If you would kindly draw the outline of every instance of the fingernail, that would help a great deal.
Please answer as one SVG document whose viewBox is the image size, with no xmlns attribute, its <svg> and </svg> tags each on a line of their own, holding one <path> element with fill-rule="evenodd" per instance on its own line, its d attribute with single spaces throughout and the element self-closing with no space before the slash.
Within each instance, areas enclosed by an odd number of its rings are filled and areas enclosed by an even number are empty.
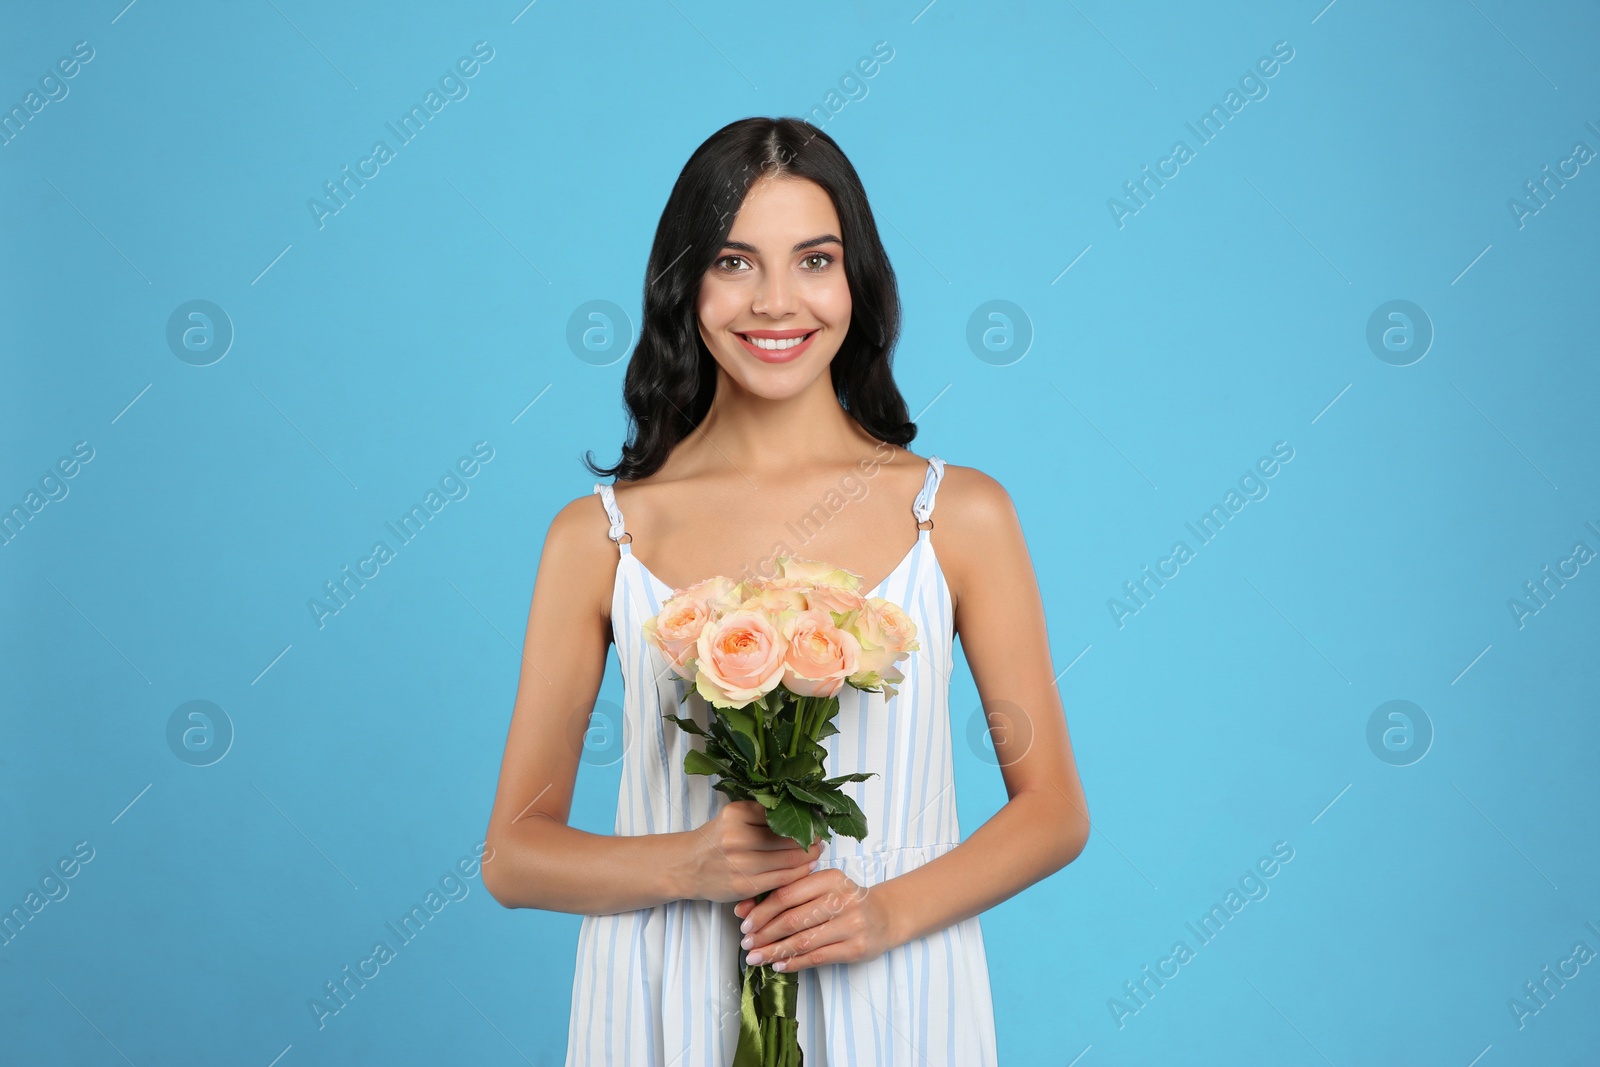
<svg viewBox="0 0 1600 1067">
<path fill-rule="evenodd" d="M 747 950 L 751 948 L 753 941 L 753 935 L 751 936 L 747 936 L 741 940 L 741 947 Z"/>
<path fill-rule="evenodd" d="M 759 965 L 762 961 L 762 957 L 761 953 L 758 949 L 757 951 L 751 952 L 747 958 L 747 964 L 752 966 Z"/>
<path fill-rule="evenodd" d="M 814 871 L 820 867 L 822 861 L 819 858 L 818 860 L 812 861 L 808 868 L 810 871 Z"/>
<path fill-rule="evenodd" d="M 786 961 L 779 960 L 772 965 L 775 971 L 784 971 L 786 968 Z"/>
<path fill-rule="evenodd" d="M 741 925 L 741 932 L 745 933 L 749 933 L 751 929 L 751 919 L 747 917 Z"/>
</svg>

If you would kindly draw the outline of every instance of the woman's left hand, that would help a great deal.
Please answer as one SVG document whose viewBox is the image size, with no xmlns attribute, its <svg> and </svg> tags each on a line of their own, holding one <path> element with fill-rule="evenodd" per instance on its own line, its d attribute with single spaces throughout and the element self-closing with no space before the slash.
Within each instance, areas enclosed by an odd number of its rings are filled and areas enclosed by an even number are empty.
<svg viewBox="0 0 1600 1067">
<path fill-rule="evenodd" d="M 749 927 L 741 946 L 749 952 L 751 965 L 771 963 L 777 971 L 790 972 L 821 964 L 860 962 L 877 958 L 896 944 L 891 924 L 888 897 L 883 885 L 864 888 L 838 868 L 823 868 L 777 889 L 757 904 L 752 896 L 738 903 L 733 910 Z"/>
</svg>

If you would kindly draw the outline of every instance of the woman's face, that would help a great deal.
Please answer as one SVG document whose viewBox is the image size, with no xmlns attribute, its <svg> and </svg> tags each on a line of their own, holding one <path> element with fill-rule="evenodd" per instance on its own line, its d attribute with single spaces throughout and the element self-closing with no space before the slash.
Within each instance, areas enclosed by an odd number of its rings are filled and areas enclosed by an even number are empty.
<svg viewBox="0 0 1600 1067">
<path fill-rule="evenodd" d="M 723 371 L 748 391 L 772 400 L 796 395 L 826 370 L 841 346 L 850 324 L 852 304 L 844 267 L 839 219 L 830 197 L 820 186 L 804 178 L 761 178 L 751 186 L 716 261 L 702 278 L 697 307 L 701 337 Z"/>
</svg>

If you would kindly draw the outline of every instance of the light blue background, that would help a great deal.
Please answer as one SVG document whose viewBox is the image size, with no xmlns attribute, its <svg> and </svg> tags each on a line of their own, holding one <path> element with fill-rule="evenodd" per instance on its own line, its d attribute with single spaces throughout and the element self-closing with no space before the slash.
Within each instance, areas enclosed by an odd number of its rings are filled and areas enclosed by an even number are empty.
<svg viewBox="0 0 1600 1067">
<path fill-rule="evenodd" d="M 0 151 L 4 214 L 0 506 L 18 504 L 79 440 L 95 454 L 0 553 L 5 594 L 0 909 L 16 908 L 79 840 L 95 855 L 0 954 L 1 1059 L 22 1063 L 560 1063 L 579 916 L 500 909 L 477 879 L 322 1029 L 307 1005 L 483 839 L 504 740 L 541 540 L 554 511 L 593 485 L 579 456 L 617 457 L 625 351 L 580 359 L 566 341 L 574 310 L 607 299 L 636 321 L 645 258 L 666 192 L 692 149 L 727 121 L 848 102 L 823 123 L 864 177 L 907 310 L 895 375 L 921 428 L 912 449 L 986 471 L 1011 491 L 1029 540 L 1095 833 L 1079 861 L 983 915 L 1004 1064 L 1540 1064 L 1581 1062 L 1600 1041 L 1600 963 L 1589 963 L 1520 1028 L 1507 1002 L 1583 942 L 1600 952 L 1600 862 L 1596 856 L 1600 566 L 1588 564 L 1520 627 L 1507 602 L 1583 542 L 1600 551 L 1595 345 L 1600 163 L 1591 162 L 1520 226 L 1507 203 L 1581 141 L 1600 151 L 1599 22 L 1591 5 L 1477 0 L 1251 4 L 835 3 L 778 10 L 731 2 L 369 4 L 112 2 L 10 5 L 0 39 L 0 107 L 13 108 L 79 40 L 95 55 Z M 306 604 L 482 440 L 494 450 L 458 498 L 320 630 Z M 322 228 L 306 206 L 480 40 L 494 58 Z M 1006 800 L 1000 775 L 965 738 L 979 699 L 963 667 L 951 698 L 962 828 L 969 835 Z M 236 333 L 224 359 L 194 367 L 168 348 L 168 317 L 196 298 L 220 305 Z M 1367 345 L 1368 318 L 1396 298 L 1420 305 L 1436 336 L 1423 359 L 1396 367 Z M 1367 721 L 1388 700 L 1414 701 L 1434 733 L 1421 761 L 1395 767 L 1368 747 Z M 168 746 L 168 721 L 191 699 L 222 707 L 234 733 L 224 758 L 196 768 Z M 1281 440 L 1294 455 L 1210 545 L 1185 530 Z M 1208 946 L 1186 930 L 1280 840 L 1295 854 Z M 1208 145 L 1187 130 L 1282 40 L 1294 54 Z M 1107 603 L 1181 537 L 1196 557 L 1119 628 Z M 1183 138 L 1196 155 L 1119 228 L 1107 203 Z M 1119 1027 L 1109 1002 L 1182 938 L 1196 956 Z M 972 351 L 968 323 L 992 299 L 1015 303 L 1028 350 Z M 584 765 L 572 821 L 609 832 L 620 765 Z M 880 40 L 894 56 L 847 98 L 839 84 Z M 600 696 L 622 700 L 613 666 Z"/>
</svg>

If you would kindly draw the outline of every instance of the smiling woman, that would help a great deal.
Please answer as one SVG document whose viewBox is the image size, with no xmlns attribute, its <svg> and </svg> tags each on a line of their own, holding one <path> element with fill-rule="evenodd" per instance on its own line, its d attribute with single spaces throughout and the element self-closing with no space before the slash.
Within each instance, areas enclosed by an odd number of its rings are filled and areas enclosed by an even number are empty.
<svg viewBox="0 0 1600 1067">
<path fill-rule="evenodd" d="M 701 284 L 697 308 L 699 335 L 709 351 L 729 358 L 718 362 L 743 385 L 756 386 L 764 380 L 781 389 L 785 381 L 814 379 L 819 367 L 831 363 L 850 327 L 852 305 L 848 281 L 838 262 L 844 249 L 831 199 L 821 187 L 810 181 L 767 180 L 753 186 L 740 215 L 748 221 L 740 231 L 746 239 L 724 241 L 720 255 Z M 789 246 L 779 232 L 802 221 L 822 231 Z M 783 377 L 771 377 L 767 365 L 791 368 Z M 740 357 L 735 348 L 757 361 L 755 365 Z M 768 324 L 782 321 L 781 329 Z"/>
<path fill-rule="evenodd" d="M 890 371 L 900 314 L 896 283 L 858 176 L 833 139 L 801 119 L 747 118 L 721 129 L 691 155 L 666 202 L 649 257 L 641 333 L 623 380 L 631 432 L 616 466 L 589 469 L 616 478 L 559 511 L 545 538 L 523 649 L 523 667 L 486 841 L 498 857 L 484 884 L 503 906 L 581 913 L 566 1064 L 794 1064 L 795 1038 L 807 1065 L 893 1063 L 981 1067 L 998 1062 L 991 989 L 979 913 L 1071 863 L 1086 843 L 1089 823 L 1054 680 L 1040 594 L 1010 497 L 984 473 L 905 450 L 918 431 Z M 892 603 L 919 637 L 897 692 L 854 690 L 840 698 L 833 732 L 815 737 L 801 760 L 821 761 L 835 786 L 865 818 L 866 834 L 801 841 L 776 833 L 762 802 L 728 797 L 699 772 L 705 736 L 664 723 L 668 715 L 708 723 L 707 696 L 678 678 L 645 632 L 670 598 L 691 615 L 764 600 L 780 615 L 790 604 L 823 634 L 861 624 L 860 612 Z M 957 632 L 984 703 L 1029 716 L 1025 730 L 990 720 L 1009 801 L 965 841 L 957 815 L 949 694 Z M 613 834 L 591 834 L 567 825 L 582 751 L 570 741 L 588 724 L 613 642 L 625 691 L 621 780 Z M 849 587 L 812 598 L 756 562 L 799 555 Z M 751 575 L 711 601 L 698 596 L 711 576 Z M 871 469 L 874 488 L 845 502 L 835 487 Z M 788 516 L 825 516 L 797 532 Z M 657 568 L 633 554 L 635 536 Z"/>
</svg>

